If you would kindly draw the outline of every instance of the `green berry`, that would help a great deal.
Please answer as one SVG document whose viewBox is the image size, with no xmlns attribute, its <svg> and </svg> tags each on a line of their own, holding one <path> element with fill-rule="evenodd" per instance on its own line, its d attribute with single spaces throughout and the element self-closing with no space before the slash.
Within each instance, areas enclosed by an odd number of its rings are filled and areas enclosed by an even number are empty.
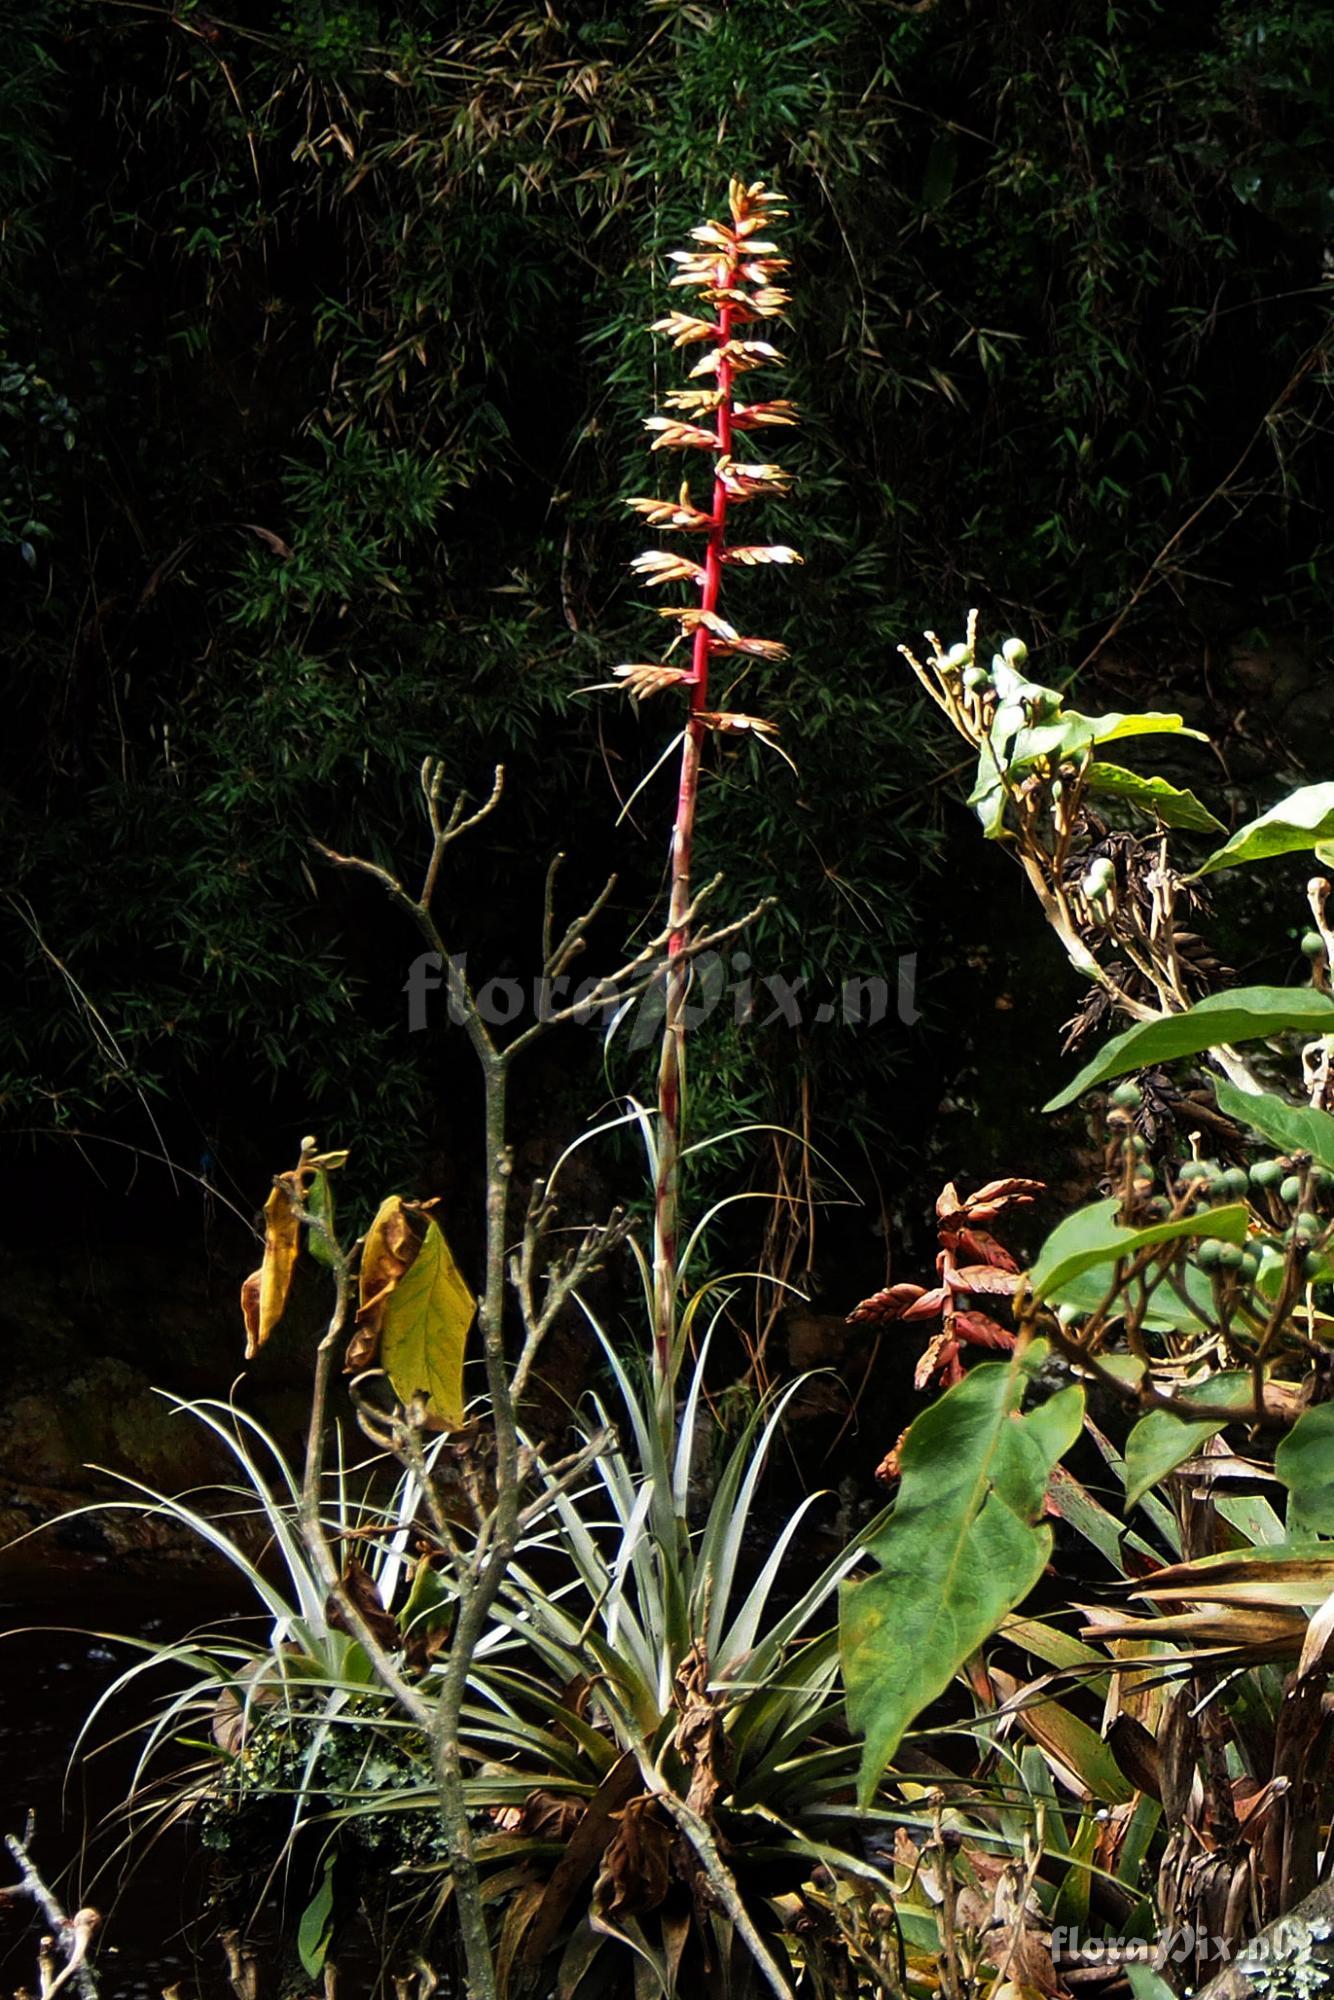
<svg viewBox="0 0 1334 2000">
<path fill-rule="evenodd" d="M 991 675 L 982 666 L 972 665 L 964 669 L 962 676 L 962 684 L 965 690 L 971 693 L 980 693 L 990 690 L 993 684 Z"/>
<path fill-rule="evenodd" d="M 1186 1184 L 1211 1180 L 1215 1171 L 1213 1166 L 1206 1161 L 1192 1160 L 1184 1163 L 1179 1170 L 1178 1180 L 1182 1185 Z"/>
<path fill-rule="evenodd" d="M 1139 1108 L 1143 1100 L 1143 1093 L 1139 1085 L 1132 1081 L 1120 1083 L 1110 1096 L 1110 1104 L 1120 1110 L 1134 1110 Z"/>
<path fill-rule="evenodd" d="M 1207 1239 L 1199 1244 L 1196 1255 L 1196 1261 L 1200 1268 L 1207 1270 L 1219 1267 L 1222 1261 L 1221 1254 L 1223 1246 L 1214 1239 Z"/>
<path fill-rule="evenodd" d="M 1218 1262 L 1225 1270 L 1240 1270 L 1245 1254 L 1243 1246 L 1237 1244 L 1223 1243 L 1218 1247 Z"/>
<path fill-rule="evenodd" d="M 1221 1191 L 1233 1198 L 1243 1196 L 1248 1192 L 1249 1178 L 1245 1170 L 1240 1168 L 1230 1168 L 1223 1173 L 1216 1184 Z"/>
<path fill-rule="evenodd" d="M 1241 1277 L 1245 1280 L 1253 1280 L 1258 1273 L 1259 1265 L 1259 1258 L 1254 1251 L 1248 1248 L 1244 1251 L 1239 1269 Z"/>
<path fill-rule="evenodd" d="M 1002 647 L 1002 654 L 1007 663 L 1016 670 L 1022 669 L 1028 658 L 1028 648 L 1025 642 L 1015 636 L 1005 641 Z"/>
<path fill-rule="evenodd" d="M 1289 1174 L 1282 1182 L 1279 1190 L 1280 1198 L 1285 1204 L 1292 1205 L 1300 1198 L 1302 1183 L 1301 1176 L 1294 1174 Z"/>
<path fill-rule="evenodd" d="M 1300 1234 L 1313 1238 L 1317 1237 L 1322 1233 L 1324 1225 L 1320 1217 L 1310 1211 L 1302 1211 L 1295 1217 L 1295 1227 Z"/>
<path fill-rule="evenodd" d="M 1304 955 L 1314 960 L 1324 956 L 1324 943 L 1319 933 L 1313 930 L 1307 930 L 1301 940 L 1301 949 Z"/>
<path fill-rule="evenodd" d="M 1271 1158 L 1255 1162 L 1250 1168 L 1249 1179 L 1256 1186 L 1263 1189 L 1276 1186 L 1284 1179 L 1286 1169 L 1283 1161 Z"/>
</svg>

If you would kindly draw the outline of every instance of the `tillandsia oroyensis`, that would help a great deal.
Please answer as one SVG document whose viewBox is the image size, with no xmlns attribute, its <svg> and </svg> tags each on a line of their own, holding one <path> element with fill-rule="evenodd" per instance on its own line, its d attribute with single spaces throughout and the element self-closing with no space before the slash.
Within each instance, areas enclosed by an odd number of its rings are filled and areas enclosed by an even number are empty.
<svg viewBox="0 0 1334 2000">
<path fill-rule="evenodd" d="M 653 549 L 636 556 L 631 567 L 652 586 L 684 582 L 697 594 L 695 601 L 659 608 L 677 629 L 667 653 L 689 644 L 689 666 L 663 659 L 622 665 L 615 670 L 636 701 L 675 686 L 689 692 L 672 841 L 668 963 L 659 1087 L 659 1126 L 655 1205 L 655 1362 L 661 1380 L 667 1376 L 675 1320 L 677 1203 L 684 1090 L 685 1004 L 690 970 L 684 955 L 691 898 L 691 852 L 702 748 L 709 733 L 773 739 L 777 726 L 756 715 L 710 705 L 710 663 L 720 656 L 774 662 L 787 658 L 787 647 L 774 640 L 744 635 L 721 615 L 719 603 L 726 568 L 799 563 L 799 553 L 783 544 L 728 544 L 729 508 L 787 492 L 792 478 L 781 466 L 736 457 L 737 434 L 796 423 L 796 408 L 789 400 L 737 401 L 737 380 L 761 369 L 783 366 L 783 355 L 769 340 L 748 336 L 747 328 L 782 317 L 790 295 L 775 282 L 789 264 L 765 232 L 784 209 L 783 197 L 760 182 L 731 181 L 728 221 L 707 220 L 691 232 L 697 248 L 672 252 L 672 287 L 694 289 L 707 313 L 670 312 L 650 329 L 670 337 L 674 347 L 705 349 L 688 373 L 690 385 L 667 393 L 665 411 L 644 420 L 654 436 L 651 449 L 706 452 L 713 457 L 712 497 L 707 509 L 695 498 L 687 475 L 674 499 L 634 498 L 628 504 L 654 527 L 705 538 L 702 562 L 689 554 Z"/>
</svg>

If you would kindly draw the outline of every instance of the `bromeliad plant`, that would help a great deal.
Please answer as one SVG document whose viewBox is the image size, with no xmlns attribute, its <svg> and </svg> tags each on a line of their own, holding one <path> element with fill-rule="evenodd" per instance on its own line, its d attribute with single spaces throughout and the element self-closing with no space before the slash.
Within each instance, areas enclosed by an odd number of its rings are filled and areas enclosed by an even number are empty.
<svg viewBox="0 0 1334 2000">
<path fill-rule="evenodd" d="M 672 646 L 689 645 L 689 667 L 661 660 L 622 665 L 615 670 L 637 702 L 672 687 L 689 691 L 671 853 L 665 1014 L 658 1084 L 659 1129 L 655 1195 L 655 1360 L 661 1377 L 666 1377 L 674 1332 L 680 1164 L 685 1101 L 685 1034 L 693 835 L 703 747 L 710 733 L 772 740 L 777 730 L 771 720 L 716 705 L 709 682 L 716 660 L 777 662 L 788 656 L 780 641 L 742 635 L 719 611 L 725 570 L 802 561 L 788 545 L 730 544 L 727 539 L 729 509 L 788 491 L 790 476 L 779 465 L 737 458 L 737 436 L 760 428 L 793 426 L 797 412 L 790 400 L 737 401 L 738 382 L 755 371 L 782 365 L 783 355 L 770 341 L 747 336 L 746 329 L 782 316 L 790 296 L 774 282 L 789 264 L 763 232 L 784 210 L 783 197 L 762 183 L 731 182 L 727 222 L 708 220 L 691 233 L 701 248 L 671 252 L 677 270 L 668 283 L 697 291 L 708 316 L 673 311 L 651 328 L 670 337 L 675 348 L 704 348 L 689 374 L 701 386 L 672 390 L 664 400 L 670 415 L 655 414 L 644 421 L 655 434 L 652 449 L 706 453 L 713 458 L 711 494 L 706 508 L 694 495 L 687 476 L 674 499 L 636 498 L 627 503 L 651 525 L 704 539 L 703 560 L 655 548 L 635 557 L 632 567 L 651 586 L 685 582 L 698 592 L 697 602 L 661 608 L 661 616 L 678 627 Z"/>
<path fill-rule="evenodd" d="M 635 1952 L 646 1916 L 658 1927 L 658 1983 L 673 1991 L 688 1928 L 699 1967 L 733 1991 L 760 1979 L 780 1998 L 822 1979 L 815 1943 L 778 1939 L 786 1921 L 762 1883 L 779 1878 L 796 1923 L 813 1869 L 859 1880 L 856 1821 L 839 1844 L 829 1802 L 849 1789 L 855 1752 L 838 1722 L 834 1634 L 825 1607 L 853 1552 L 770 1614 L 802 1506 L 753 1580 L 741 1578 L 743 1531 L 781 1410 L 763 1404 L 736 1446 L 708 1524 L 691 1525 L 688 1488 L 703 1359 L 678 1420 L 675 1394 L 705 1290 L 684 1296 L 694 1236 L 678 1247 L 686 993 L 690 960 L 732 938 L 754 915 L 706 930 L 690 880 L 691 840 L 703 745 L 708 734 L 773 733 L 755 717 L 708 705 L 710 665 L 719 658 L 781 659 L 781 645 L 740 635 L 717 608 L 725 569 L 799 560 L 790 548 L 728 544 L 728 508 L 787 487 L 782 471 L 736 458 L 733 432 L 794 421 L 789 403 L 738 403 L 736 379 L 781 357 L 745 332 L 787 302 L 771 281 L 784 263 L 760 232 L 779 199 L 759 184 L 734 183 L 729 224 L 705 223 L 672 282 L 700 288 L 712 320 L 673 313 L 661 329 L 708 350 L 670 406 L 690 416 L 652 419 L 659 445 L 710 450 L 715 459 L 711 512 L 690 501 L 635 503 L 651 520 L 706 535 L 702 565 L 654 551 L 635 566 L 653 581 L 690 580 L 700 602 L 668 611 L 692 663 L 630 666 L 621 675 L 637 699 L 672 682 L 690 687 L 667 918 L 661 932 L 598 984 L 591 1001 L 618 1009 L 666 978 L 658 1126 L 630 1107 L 648 1141 L 656 1194 L 655 1249 L 645 1271 L 651 1408 L 641 1405 L 608 1343 L 634 1442 L 621 1451 L 600 1419 L 555 1463 L 522 1433 L 521 1414 L 547 1332 L 629 1233 L 620 1211 L 561 1255 L 552 1247 L 556 1178 L 535 1188 L 524 1221 L 515 1218 L 506 1095 L 514 1062 L 573 1006 L 502 1036 L 485 1020 L 436 914 L 450 849 L 500 804 L 501 779 L 480 811 L 443 810 L 441 764 L 428 760 L 421 778 L 431 842 L 418 888 L 376 863 L 322 849 L 326 861 L 376 880 L 434 953 L 484 1081 L 485 1264 L 476 1300 L 455 1266 L 432 1206 L 390 1195 L 363 1234 L 349 1234 L 334 1216 L 333 1181 L 346 1156 L 305 1142 L 294 1168 L 277 1176 L 266 1208 L 264 1262 L 242 1290 L 249 1356 L 280 1326 L 298 1258 L 308 1254 L 330 1273 L 335 1298 L 318 1354 L 304 1468 L 279 1513 L 308 1570 L 313 1685 L 294 1700 L 284 1646 L 249 1675 L 239 1653 L 208 1668 L 209 1649 L 189 1700 L 224 1694 L 287 1752 L 297 1817 L 348 1823 L 362 1810 L 433 1814 L 444 1858 L 433 1886 L 456 1914 L 472 2000 L 496 2000 L 517 1964 L 534 1971 L 557 1949 L 590 1959 L 606 1925 Z M 349 1374 L 357 1421 L 398 1469 L 410 1506 L 376 1526 L 370 1550 L 328 1506 L 331 1397 L 339 1363 Z M 362 1715 L 417 1746 L 425 1768 L 392 1799 L 330 1796 L 325 1749 Z M 558 933 L 552 869 L 542 932 L 542 978 L 559 980 L 611 890 Z M 551 1870 L 543 1798 L 555 1792 L 583 1872 Z M 467 1421 L 463 1355 L 476 1306 L 486 1394 Z M 630 1777 L 614 1808 L 603 1786 L 613 1767 Z M 227 1754 L 253 1755 L 259 1737 L 244 1728 Z M 598 1664 L 583 1697 L 572 1690 L 587 1655 Z M 348 1706 L 348 1690 L 364 1681 L 377 1692 Z"/>
</svg>

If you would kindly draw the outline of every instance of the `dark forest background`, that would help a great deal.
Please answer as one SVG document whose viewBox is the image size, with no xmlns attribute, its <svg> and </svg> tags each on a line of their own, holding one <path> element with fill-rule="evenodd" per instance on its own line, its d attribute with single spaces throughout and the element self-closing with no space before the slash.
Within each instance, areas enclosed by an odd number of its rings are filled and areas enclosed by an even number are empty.
<svg viewBox="0 0 1334 2000">
<path fill-rule="evenodd" d="M 1085 0 L 757 0 L 398 5 L 30 0 L 0 8 L 0 559 L 4 692 L 1 1095 L 13 1255 L 40 1240 L 199 1243 L 225 1209 L 153 1163 L 164 1154 L 250 1214 L 304 1132 L 353 1148 L 352 1191 L 446 1192 L 466 1264 L 478 1137 L 470 1074 L 444 1021 L 410 1036 L 402 987 L 416 945 L 376 893 L 319 865 L 310 837 L 409 867 L 422 852 L 414 775 L 427 752 L 479 796 L 503 760 L 507 799 L 446 889 L 450 931 L 481 975 L 532 977 L 546 870 L 559 848 L 570 907 L 619 872 L 588 957 L 610 963 L 660 906 L 672 781 L 665 771 L 617 815 L 676 727 L 666 707 L 590 692 L 619 660 L 654 657 L 656 622 L 625 568 L 646 539 L 619 501 L 662 482 L 640 422 L 681 370 L 643 326 L 669 304 L 663 256 L 741 173 L 786 190 L 795 302 L 784 344 L 806 425 L 783 454 L 801 482 L 765 529 L 805 552 L 806 569 L 747 581 L 756 624 L 793 648 L 761 694 L 799 773 L 754 747 L 725 750 L 706 789 L 698 866 L 725 871 L 719 914 L 777 899 L 746 947 L 757 967 L 827 992 L 918 953 L 917 1025 L 745 1028 L 719 1014 L 695 1042 L 695 1133 L 766 1119 L 805 1135 L 867 1202 L 825 1226 L 843 1306 L 880 1279 L 887 1241 L 922 1234 L 940 1173 L 1053 1172 L 1052 1140 L 1034 1120 L 1075 994 L 1004 858 L 977 839 L 951 742 L 924 711 L 895 649 L 928 624 L 953 637 L 975 604 L 991 637 L 1025 637 L 1038 681 L 1078 684 L 1082 705 L 1177 707 L 1215 738 L 1194 768 L 1238 815 L 1328 767 L 1331 499 L 1330 241 L 1334 226 L 1334 14 L 1322 0 L 1107 5 Z M 534 1172 L 616 1090 L 649 1091 L 653 1058 L 572 1030 L 524 1074 L 520 1170 Z M 1297 931 L 1237 903 L 1220 911 L 1233 962 L 1253 975 L 1295 976 Z M 709 1185 L 773 1184 L 774 1141 L 738 1141 L 711 1160 Z M 228 1224 L 218 1296 L 247 1268 L 240 1224 Z"/>
</svg>

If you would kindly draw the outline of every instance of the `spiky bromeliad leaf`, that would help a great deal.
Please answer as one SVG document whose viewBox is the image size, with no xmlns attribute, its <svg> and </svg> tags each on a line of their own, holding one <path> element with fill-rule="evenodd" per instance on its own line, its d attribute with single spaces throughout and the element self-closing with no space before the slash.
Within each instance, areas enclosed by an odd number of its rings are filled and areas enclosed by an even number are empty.
<svg viewBox="0 0 1334 2000">
<path fill-rule="evenodd" d="M 1311 988 L 1249 987 L 1212 994 L 1182 1012 L 1135 1025 L 1112 1039 L 1044 1109 L 1049 1112 L 1064 1108 L 1097 1084 L 1148 1067 L 1204 1052 L 1210 1048 L 1292 1031 L 1310 1034 L 1334 1033 L 1334 999 Z"/>
<path fill-rule="evenodd" d="M 850 1723 L 865 1739 L 858 1787 L 865 1804 L 916 1716 L 943 1691 L 963 1661 L 985 1641 L 1033 1587 L 1050 1556 L 1051 1530 L 1036 1524 L 1050 1472 L 1081 1430 L 1083 1391 L 1068 1387 L 1027 1415 L 1019 1414 L 1025 1382 L 1047 1350 L 1036 1341 L 1007 1363 L 982 1363 L 912 1423 L 902 1447 L 900 1499 L 886 1530 L 869 1545 L 880 1573 L 842 1587 L 840 1610 L 840 1647 Z"/>
</svg>

